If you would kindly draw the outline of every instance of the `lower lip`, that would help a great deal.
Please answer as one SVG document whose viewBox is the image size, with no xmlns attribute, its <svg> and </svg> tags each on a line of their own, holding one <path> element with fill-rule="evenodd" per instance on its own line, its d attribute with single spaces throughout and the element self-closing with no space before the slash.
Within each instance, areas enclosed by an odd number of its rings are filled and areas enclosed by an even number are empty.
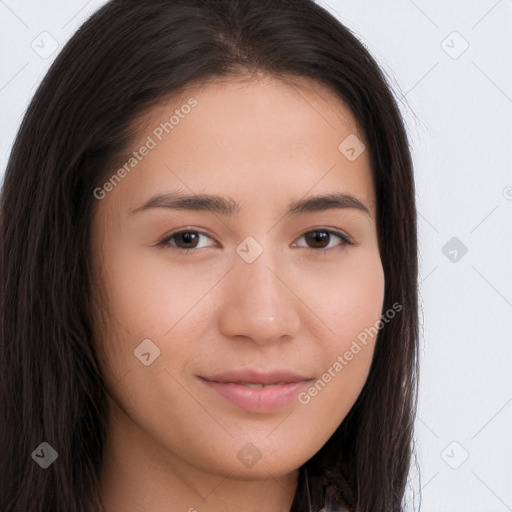
<svg viewBox="0 0 512 512">
<path fill-rule="evenodd" d="M 214 390 L 227 399 L 236 406 L 251 412 L 271 412 L 283 408 L 295 400 L 299 392 L 308 386 L 310 381 L 302 381 L 298 382 L 266 387 L 260 389 L 252 388 L 239 384 L 233 383 L 222 383 L 209 381 L 201 379 L 208 387 Z"/>
</svg>

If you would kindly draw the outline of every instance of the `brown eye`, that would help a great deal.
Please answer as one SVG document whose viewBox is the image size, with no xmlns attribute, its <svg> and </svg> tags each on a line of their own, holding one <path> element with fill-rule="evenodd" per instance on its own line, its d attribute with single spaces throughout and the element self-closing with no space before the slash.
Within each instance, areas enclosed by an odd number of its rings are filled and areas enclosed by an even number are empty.
<svg viewBox="0 0 512 512">
<path fill-rule="evenodd" d="M 167 236 L 158 243 L 157 245 L 161 246 L 193 253 L 197 249 L 203 248 L 197 246 L 202 236 L 203 237 L 212 240 L 207 234 L 193 230 L 182 230 L 184 231 L 177 232 Z"/>
<path fill-rule="evenodd" d="M 341 233 L 329 230 L 316 230 L 305 233 L 303 236 L 305 238 L 308 248 L 315 249 L 327 249 L 334 248 L 334 246 L 329 247 L 328 248 L 329 244 L 337 238 L 341 242 L 335 245 L 336 246 L 352 245 L 353 243 L 348 236 Z"/>
<path fill-rule="evenodd" d="M 174 240 L 175 239 L 177 247 L 186 249 L 191 248 L 195 248 L 198 242 L 199 238 L 198 234 L 196 232 L 186 231 L 188 232 L 183 232 L 173 235 Z"/>
<path fill-rule="evenodd" d="M 328 244 L 332 235 L 326 231 L 313 231 L 315 232 L 310 232 L 304 235 L 306 240 L 308 244 L 312 244 L 312 248 L 325 248 Z"/>
</svg>

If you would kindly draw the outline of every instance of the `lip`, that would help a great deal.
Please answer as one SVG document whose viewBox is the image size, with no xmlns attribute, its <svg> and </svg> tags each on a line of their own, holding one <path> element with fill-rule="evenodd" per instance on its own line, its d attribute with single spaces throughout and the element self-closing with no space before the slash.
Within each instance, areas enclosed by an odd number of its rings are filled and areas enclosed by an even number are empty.
<svg viewBox="0 0 512 512">
<path fill-rule="evenodd" d="M 210 382 L 227 383 L 234 383 L 245 382 L 258 384 L 260 383 L 266 385 L 280 383 L 295 383 L 307 380 L 311 380 L 310 378 L 287 370 L 276 370 L 268 372 L 264 372 L 252 369 L 245 370 L 238 370 L 230 371 L 205 377 L 200 377 Z"/>
<path fill-rule="evenodd" d="M 251 412 L 257 412 L 262 413 L 275 411 L 285 407 L 296 399 L 297 395 L 308 386 L 313 379 L 287 371 L 260 372 L 255 370 L 244 370 L 242 371 L 233 371 L 206 377 L 198 377 L 208 388 L 213 390 L 236 406 Z M 269 386 L 257 389 L 246 386 L 240 383 L 260 384 Z"/>
</svg>

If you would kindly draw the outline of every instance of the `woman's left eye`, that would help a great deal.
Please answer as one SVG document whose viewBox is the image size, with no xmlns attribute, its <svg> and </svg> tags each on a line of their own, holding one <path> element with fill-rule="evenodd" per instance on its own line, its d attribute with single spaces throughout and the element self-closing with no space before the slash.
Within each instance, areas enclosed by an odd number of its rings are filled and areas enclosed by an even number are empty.
<svg viewBox="0 0 512 512">
<path fill-rule="evenodd" d="M 331 248 L 334 248 L 330 242 L 334 241 L 333 235 L 341 241 L 335 246 L 353 245 L 354 242 L 346 235 L 342 233 L 336 231 L 324 229 L 317 229 L 303 234 L 300 238 L 304 237 L 309 242 L 315 244 L 320 244 L 322 247 L 315 246 L 310 248 L 323 250 L 327 250 Z M 323 245 L 327 241 L 327 246 Z"/>
<path fill-rule="evenodd" d="M 335 231 L 324 229 L 317 229 L 304 233 L 300 238 L 305 238 L 306 242 L 314 246 L 308 248 L 320 250 L 326 250 L 347 245 L 353 245 L 354 243 L 346 234 Z M 157 245 L 179 250 L 189 253 L 194 253 L 197 249 L 204 248 L 197 245 L 201 237 L 213 240 L 209 235 L 195 230 L 184 230 L 167 236 L 158 242 Z M 339 240 L 339 244 L 331 245 L 334 240 L 333 236 Z"/>
</svg>

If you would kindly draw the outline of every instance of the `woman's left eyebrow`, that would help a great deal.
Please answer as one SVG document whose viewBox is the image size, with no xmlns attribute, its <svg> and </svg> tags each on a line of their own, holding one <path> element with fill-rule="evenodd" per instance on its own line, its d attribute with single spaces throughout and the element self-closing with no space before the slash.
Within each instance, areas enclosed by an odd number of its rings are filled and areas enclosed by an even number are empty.
<svg viewBox="0 0 512 512">
<path fill-rule="evenodd" d="M 156 195 L 137 208 L 130 210 L 130 214 L 146 211 L 155 208 L 165 208 L 177 210 L 204 211 L 209 211 L 230 217 L 240 214 L 240 204 L 232 198 L 209 194 L 194 194 L 174 192 Z M 292 201 L 288 206 L 284 214 L 294 216 L 306 213 L 335 209 L 343 209 L 348 208 L 358 210 L 370 215 L 370 208 L 360 200 L 350 194 L 339 192 L 307 197 Z"/>
</svg>

